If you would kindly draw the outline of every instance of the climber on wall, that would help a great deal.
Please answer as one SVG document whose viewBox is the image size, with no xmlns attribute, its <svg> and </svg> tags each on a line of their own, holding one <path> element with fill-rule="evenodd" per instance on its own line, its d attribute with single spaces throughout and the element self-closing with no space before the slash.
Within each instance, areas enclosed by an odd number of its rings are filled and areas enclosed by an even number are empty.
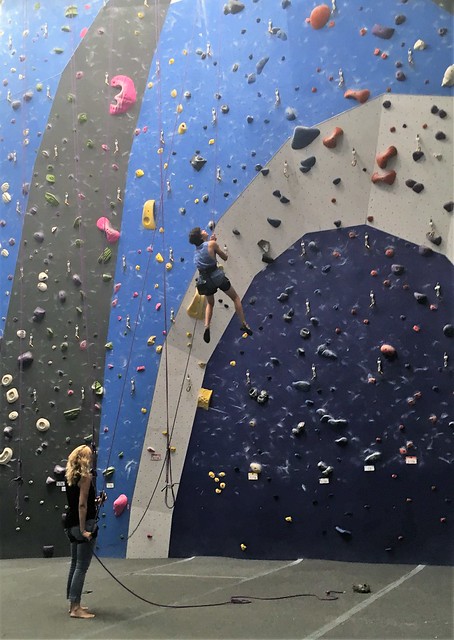
<svg viewBox="0 0 454 640">
<path fill-rule="evenodd" d="M 204 341 L 210 343 L 210 325 L 213 313 L 214 305 L 214 295 L 219 288 L 228 295 L 232 300 L 234 304 L 235 310 L 241 322 L 241 330 L 249 335 L 253 333 L 249 326 L 246 322 L 241 301 L 237 293 L 226 276 L 223 269 L 218 266 L 216 256 L 218 255 L 222 260 L 226 261 L 228 257 L 227 253 L 221 249 L 217 243 L 217 238 L 214 233 L 209 237 L 207 231 L 203 230 L 199 227 L 194 227 L 189 234 L 189 242 L 195 246 L 194 262 L 200 274 L 197 280 L 197 289 L 200 294 L 206 296 L 207 305 L 205 315 L 205 328 L 203 336 Z"/>
</svg>

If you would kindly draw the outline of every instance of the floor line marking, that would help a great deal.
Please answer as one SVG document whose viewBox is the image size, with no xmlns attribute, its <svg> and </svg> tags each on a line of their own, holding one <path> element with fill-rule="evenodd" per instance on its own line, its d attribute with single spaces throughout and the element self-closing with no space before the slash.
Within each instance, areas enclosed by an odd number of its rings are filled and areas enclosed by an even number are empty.
<svg viewBox="0 0 454 640">
<path fill-rule="evenodd" d="M 157 565 L 153 567 L 150 567 L 146 569 L 141 569 L 132 573 L 139 575 L 145 575 L 153 570 L 158 568 L 172 566 L 177 564 L 184 563 L 191 561 L 195 559 L 195 556 L 191 556 L 193 557 L 186 558 L 163 564 Z M 127 560 L 131 560 L 131 558 L 127 558 Z M 131 575 L 129 574 L 124 574 L 127 575 Z"/>
<path fill-rule="evenodd" d="M 114 624 L 107 625 L 99 629 L 93 630 L 87 635 L 80 635 L 79 638 L 92 638 L 98 635 L 115 628 L 125 623 L 130 624 L 134 622 L 157 614 L 162 612 L 162 609 L 157 609 Z M 269 575 L 290 567 L 295 566 L 301 563 L 304 559 L 298 559 L 282 566 L 278 567 L 241 579 L 238 583 L 238 586 L 246 582 Z M 215 587 L 214 589 L 207 591 L 196 596 L 192 596 L 188 599 L 178 600 L 171 603 L 175 605 L 182 604 L 187 604 L 195 599 L 199 600 L 220 590 L 225 589 L 225 587 Z"/>
<path fill-rule="evenodd" d="M 317 640 L 322 637 L 327 633 L 348 620 L 360 611 L 364 609 L 377 600 L 399 586 L 406 581 L 424 569 L 427 565 L 419 565 L 400 578 L 386 586 L 368 598 L 325 625 L 304 638 L 304 640 Z"/>
</svg>

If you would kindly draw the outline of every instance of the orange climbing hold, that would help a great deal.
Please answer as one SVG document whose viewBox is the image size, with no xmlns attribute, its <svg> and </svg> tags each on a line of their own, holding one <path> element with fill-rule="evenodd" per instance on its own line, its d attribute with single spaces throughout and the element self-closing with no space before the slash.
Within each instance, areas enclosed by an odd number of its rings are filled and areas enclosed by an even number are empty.
<svg viewBox="0 0 454 640">
<path fill-rule="evenodd" d="M 322 4 L 315 7 L 312 11 L 310 15 L 309 21 L 313 29 L 318 30 L 323 28 L 327 23 L 331 15 L 331 10 L 326 4 Z"/>
<path fill-rule="evenodd" d="M 376 161 L 379 167 L 383 169 L 386 168 L 388 161 L 393 157 L 397 155 L 397 150 L 395 146 L 390 146 L 383 152 L 376 155 Z"/>
<path fill-rule="evenodd" d="M 371 181 L 375 184 L 380 183 L 391 185 L 394 183 L 397 173 L 393 170 L 390 170 L 381 174 L 378 172 L 374 172 L 371 177 Z"/>
<path fill-rule="evenodd" d="M 339 127 L 336 127 L 330 135 L 323 138 L 323 145 L 328 148 L 335 148 L 337 145 L 338 139 L 343 136 L 343 129 Z"/>
<path fill-rule="evenodd" d="M 344 94 L 344 98 L 353 99 L 357 100 L 361 104 L 366 102 L 370 96 L 370 91 L 366 89 L 360 90 L 354 90 L 348 89 Z"/>
</svg>

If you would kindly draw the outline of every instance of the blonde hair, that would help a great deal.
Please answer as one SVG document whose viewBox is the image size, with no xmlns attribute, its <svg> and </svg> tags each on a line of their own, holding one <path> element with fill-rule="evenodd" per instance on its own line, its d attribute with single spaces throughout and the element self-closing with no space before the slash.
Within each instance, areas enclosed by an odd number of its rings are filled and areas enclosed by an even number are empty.
<svg viewBox="0 0 454 640">
<path fill-rule="evenodd" d="M 92 458 L 92 451 L 88 445 L 82 445 L 75 448 L 68 457 L 65 475 L 68 485 L 72 485 L 77 484 L 81 477 L 89 476 L 91 472 Z"/>
</svg>

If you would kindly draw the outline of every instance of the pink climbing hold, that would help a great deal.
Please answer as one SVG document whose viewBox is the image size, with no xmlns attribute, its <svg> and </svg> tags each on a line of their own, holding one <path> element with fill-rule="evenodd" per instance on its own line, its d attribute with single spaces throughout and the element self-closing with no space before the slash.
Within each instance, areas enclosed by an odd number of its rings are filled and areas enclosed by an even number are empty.
<svg viewBox="0 0 454 640">
<path fill-rule="evenodd" d="M 133 80 L 130 77 L 122 75 L 118 75 L 113 77 L 110 82 L 111 87 L 120 87 L 120 92 L 114 97 L 115 103 L 110 105 L 109 109 L 110 115 L 118 115 L 126 112 L 135 104 L 137 97 L 136 91 Z"/>
<path fill-rule="evenodd" d="M 86 34 L 88 32 L 88 28 L 86 27 L 84 27 L 80 32 L 80 38 L 83 38 Z"/>
<path fill-rule="evenodd" d="M 126 508 L 128 504 L 128 499 L 126 495 L 125 494 L 121 494 L 113 503 L 113 508 L 115 516 L 118 517 L 123 513 Z"/>
<path fill-rule="evenodd" d="M 322 4 L 315 7 L 312 11 L 310 15 L 309 21 L 313 29 L 318 30 L 324 27 L 327 23 L 331 15 L 331 10 L 326 4 Z"/>
<path fill-rule="evenodd" d="M 108 218 L 104 217 L 100 217 L 97 221 L 97 226 L 100 230 L 105 232 L 106 238 L 109 244 L 114 244 L 119 240 L 120 236 L 120 232 L 112 227 Z"/>
</svg>

